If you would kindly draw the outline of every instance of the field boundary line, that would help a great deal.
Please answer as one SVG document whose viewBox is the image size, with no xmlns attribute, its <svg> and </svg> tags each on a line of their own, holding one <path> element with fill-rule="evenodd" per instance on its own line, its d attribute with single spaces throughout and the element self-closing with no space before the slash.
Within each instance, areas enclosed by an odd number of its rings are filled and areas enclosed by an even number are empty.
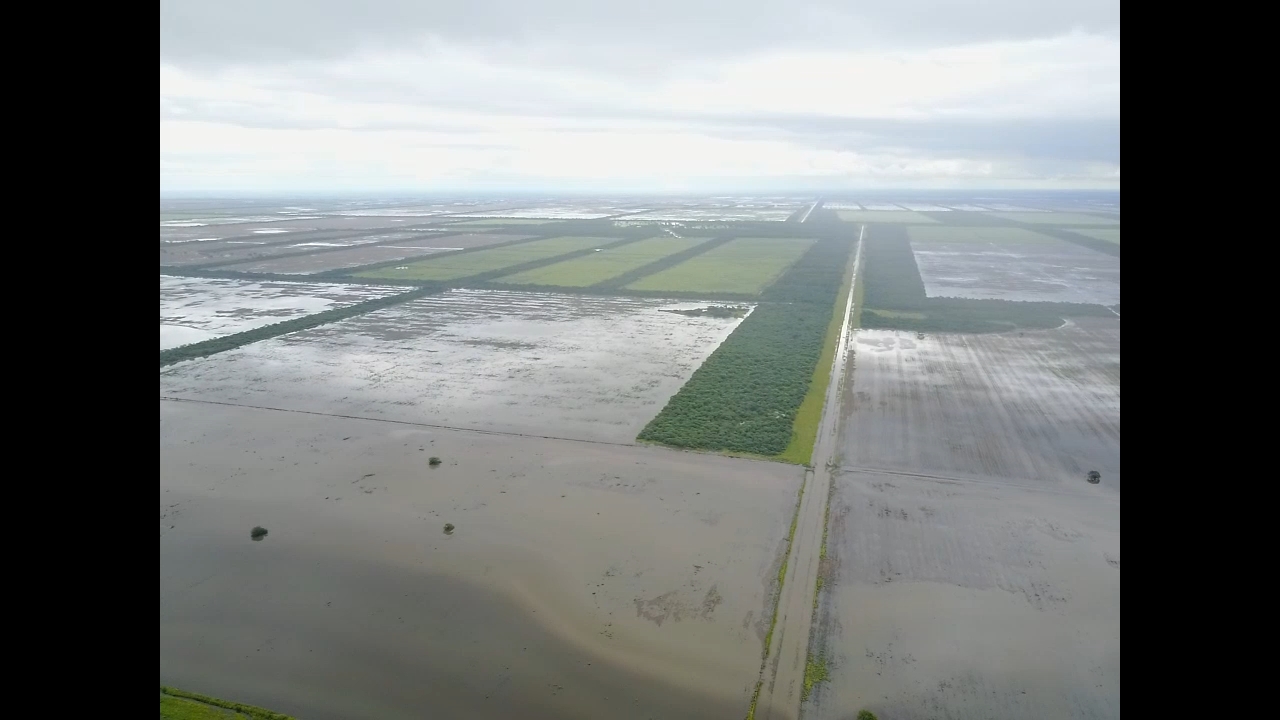
<svg viewBox="0 0 1280 720">
<path fill-rule="evenodd" d="M 991 478 L 953 476 L 858 466 L 848 466 L 842 465 L 835 468 L 836 474 L 855 474 L 899 476 L 948 484 L 992 485 L 1025 489 L 1030 491 L 1084 497 L 1100 497 L 1097 494 L 1085 491 L 1077 491 L 1048 487 L 1041 487 Z"/>
<path fill-rule="evenodd" d="M 683 452 L 678 448 L 672 448 L 650 443 L 631 443 L 566 437 L 481 429 L 413 421 L 284 408 L 172 396 L 160 395 L 160 401 L 213 405 L 267 411 L 299 414 L 411 426 L 456 432 L 506 437 L 515 437 L 527 439 L 548 440 L 617 447 L 655 449 L 667 452 Z M 773 463 L 768 460 L 754 458 L 714 454 L 718 457 L 726 457 L 734 460 L 758 463 Z"/>
</svg>

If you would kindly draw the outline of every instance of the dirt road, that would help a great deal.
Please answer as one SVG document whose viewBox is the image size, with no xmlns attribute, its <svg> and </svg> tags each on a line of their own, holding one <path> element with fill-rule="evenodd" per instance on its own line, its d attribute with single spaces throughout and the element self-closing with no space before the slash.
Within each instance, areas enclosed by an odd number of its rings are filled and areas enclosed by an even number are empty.
<svg viewBox="0 0 1280 720">
<path fill-rule="evenodd" d="M 777 609 L 775 630 L 762 674 L 762 685 L 754 716 L 761 720 L 780 720 L 797 718 L 799 714 L 809 638 L 813 615 L 813 604 L 831 476 L 833 453 L 838 444 L 840 412 L 839 404 L 848 354 L 851 311 L 856 288 L 851 284 L 824 405 L 823 414 L 812 459 L 812 469 L 807 472 Z M 857 282 L 865 232 L 863 225 L 854 262 L 853 279 Z"/>
</svg>

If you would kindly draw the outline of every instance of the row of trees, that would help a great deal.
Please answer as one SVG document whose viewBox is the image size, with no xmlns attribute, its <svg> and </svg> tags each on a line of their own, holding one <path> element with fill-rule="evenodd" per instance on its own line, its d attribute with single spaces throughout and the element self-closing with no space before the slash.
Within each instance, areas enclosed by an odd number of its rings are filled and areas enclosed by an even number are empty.
<svg viewBox="0 0 1280 720">
<path fill-rule="evenodd" d="M 821 239 L 765 293 L 761 303 L 704 363 L 641 433 L 638 439 L 682 447 L 776 455 L 784 452 L 790 441 L 796 412 L 807 392 L 821 351 L 831 314 L 851 249 L 849 237 Z"/>
</svg>

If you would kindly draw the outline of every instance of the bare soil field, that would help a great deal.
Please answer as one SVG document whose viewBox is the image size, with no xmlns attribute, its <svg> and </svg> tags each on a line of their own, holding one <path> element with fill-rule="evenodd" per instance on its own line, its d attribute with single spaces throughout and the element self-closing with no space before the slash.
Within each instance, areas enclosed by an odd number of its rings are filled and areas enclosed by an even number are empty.
<svg viewBox="0 0 1280 720">
<path fill-rule="evenodd" d="M 253 282 L 237 280 L 160 276 L 160 350 L 243 331 L 363 301 L 404 292 L 404 288 L 340 284 L 278 282 Z"/>
<path fill-rule="evenodd" d="M 921 339 L 911 332 L 859 330 L 855 339 L 855 371 L 845 389 L 843 465 L 960 477 L 997 478 L 1022 485 L 1075 487 L 1091 469 L 1102 473 L 1102 486 L 1120 490 L 1120 319 L 1078 318 L 1055 330 L 983 335 L 929 334 Z"/>
<path fill-rule="evenodd" d="M 324 326 L 264 341 L 204 359 L 176 364 L 160 372 L 161 396 L 207 399 L 258 406 L 345 414 L 514 433 L 629 443 L 741 321 L 737 318 L 689 317 L 662 310 L 702 307 L 706 303 L 492 291 L 456 290 Z"/>
<path fill-rule="evenodd" d="M 1120 259 L 1021 228 L 942 227 L 909 227 L 911 244 L 928 296 L 1035 301 L 1049 301 L 1112 305 L 1120 301 Z"/>
<path fill-rule="evenodd" d="M 403 241 L 388 236 L 377 236 L 376 240 L 380 242 L 388 239 L 397 240 L 392 244 L 372 246 L 359 246 L 346 250 L 282 258 L 267 258 L 262 260 L 235 264 L 231 269 L 253 272 L 288 273 L 307 274 L 354 267 L 399 259 L 415 258 L 438 252 L 443 252 L 523 239 L 528 235 L 471 233 L 463 235 L 450 235 L 443 237 L 425 236 L 421 233 L 405 233 Z M 292 251 L 302 250 L 300 246 L 291 246 Z"/>
<path fill-rule="evenodd" d="M 392 423 L 164 400 L 160 401 L 160 682 L 264 706 L 310 720 L 394 720 L 434 716 L 480 718 L 684 718 L 742 720 L 756 682 L 775 581 L 802 474 L 793 466 L 671 451 L 432 429 Z M 248 537 L 255 524 L 270 531 L 259 543 Z M 426 465 L 429 455 L 445 460 L 438 468 Z"/>
</svg>

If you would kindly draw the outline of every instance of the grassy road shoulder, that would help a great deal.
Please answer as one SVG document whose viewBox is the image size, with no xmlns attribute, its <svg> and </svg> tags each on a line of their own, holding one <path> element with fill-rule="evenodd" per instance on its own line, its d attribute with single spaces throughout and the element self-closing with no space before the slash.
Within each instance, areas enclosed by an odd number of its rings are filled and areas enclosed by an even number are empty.
<svg viewBox="0 0 1280 720">
<path fill-rule="evenodd" d="M 235 718 L 246 718 L 250 720 L 296 720 L 290 716 L 254 706 L 224 700 L 161 685 L 160 690 L 160 720 L 207 720 Z"/>
</svg>

